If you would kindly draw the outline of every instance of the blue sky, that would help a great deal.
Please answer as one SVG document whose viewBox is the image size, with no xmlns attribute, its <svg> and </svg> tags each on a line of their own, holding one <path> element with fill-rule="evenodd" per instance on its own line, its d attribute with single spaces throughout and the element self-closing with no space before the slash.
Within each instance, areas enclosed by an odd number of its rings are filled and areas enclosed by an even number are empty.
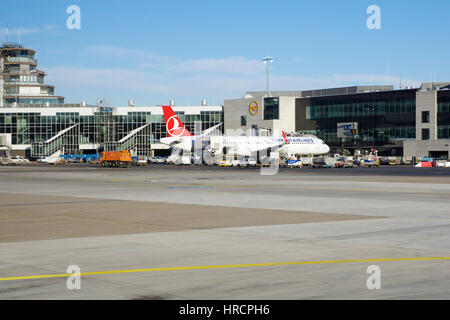
<svg viewBox="0 0 450 320">
<path fill-rule="evenodd" d="M 3 4 L 0 14 L 1 38 L 5 39 L 5 24 L 9 21 L 10 41 L 17 41 L 17 30 L 21 30 L 21 43 L 36 50 L 40 68 L 48 73 L 47 82 L 56 86 L 56 94 L 65 96 L 67 102 L 78 102 L 84 100 L 91 104 L 103 97 L 114 105 L 126 105 L 129 99 L 134 99 L 137 105 L 151 105 L 166 104 L 172 99 L 179 105 L 198 105 L 204 97 L 211 104 L 223 103 L 223 99 L 240 98 L 246 91 L 265 90 L 265 67 L 261 60 L 267 54 L 275 58 L 271 68 L 271 90 L 298 90 L 362 84 L 392 84 L 399 87 L 400 74 L 404 85 L 416 86 L 425 81 L 430 81 L 432 74 L 435 81 L 450 81 L 448 52 L 450 45 L 447 32 L 450 26 L 450 4 L 449 0 L 419 1 L 410 0 L 380 1 L 347 0 L 309 1 L 202 1 L 102 1 L 29 0 L 26 4 L 10 1 Z M 81 8 L 81 30 L 66 29 L 67 7 L 74 4 Z M 381 10 L 381 30 L 369 30 L 365 24 L 369 15 L 365 12 L 369 5 L 378 5 Z"/>
</svg>

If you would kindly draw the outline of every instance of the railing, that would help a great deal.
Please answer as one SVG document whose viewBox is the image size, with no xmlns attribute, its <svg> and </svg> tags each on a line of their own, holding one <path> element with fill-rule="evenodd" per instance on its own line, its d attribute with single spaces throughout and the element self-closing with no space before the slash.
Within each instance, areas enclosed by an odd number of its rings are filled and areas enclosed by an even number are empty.
<svg viewBox="0 0 450 320">
<path fill-rule="evenodd" d="M 49 97 L 54 96 L 53 94 L 45 93 L 28 93 L 27 92 L 26 97 Z M 18 93 L 4 92 L 4 96 L 16 96 L 21 97 L 25 95 L 24 93 Z"/>
<path fill-rule="evenodd" d="M 36 69 L 30 70 L 23 70 L 12 68 L 13 69 L 8 69 L 4 68 L 2 72 L 2 73 L 6 74 L 11 73 L 15 74 L 32 75 L 40 75 L 45 76 L 47 75 L 44 71 Z"/>
<path fill-rule="evenodd" d="M 113 151 L 132 150 L 136 148 L 138 155 L 147 155 L 151 152 L 150 143 L 143 138 L 147 137 L 151 137 L 151 128 L 150 123 L 148 123 L 132 131 L 127 135 L 118 141 L 116 142 L 109 142 L 105 143 L 104 147 L 105 151 Z"/>
<path fill-rule="evenodd" d="M 42 85 L 45 83 L 42 81 L 32 81 L 30 82 L 26 81 L 22 81 L 10 79 L 6 79 L 8 80 L 4 80 L 4 84 L 9 85 L 7 84 L 16 86 L 19 85 Z"/>
<path fill-rule="evenodd" d="M 27 125 L 19 124 L 19 120 L 18 119 L 17 128 L 17 135 L 18 139 L 21 138 L 21 144 L 28 144 L 30 140 L 29 137 L 29 128 Z"/>
<path fill-rule="evenodd" d="M 36 64 L 38 63 L 37 59 L 35 59 L 27 57 L 7 57 L 6 62 L 14 63 L 18 62 L 19 63 L 23 62 L 28 63 L 28 62 L 31 63 Z"/>
<path fill-rule="evenodd" d="M 47 157 L 64 148 L 70 153 L 77 152 L 79 149 L 79 123 L 72 126 L 61 131 L 57 134 L 45 142 L 36 142 L 32 143 L 31 154 L 32 157 Z"/>
<path fill-rule="evenodd" d="M 6 67 L 3 71 L 3 73 L 9 73 L 20 74 L 22 70 L 22 73 L 29 72 L 29 71 L 17 69 L 12 68 L 6 69 Z"/>
<path fill-rule="evenodd" d="M 93 107 L 97 107 L 92 105 L 87 105 L 87 104 L 83 106 L 81 103 L 75 104 L 55 103 L 51 103 L 48 105 L 44 103 L 30 104 L 26 104 L 21 103 L 17 104 L 5 104 L 4 108 L 45 108 L 49 107 L 54 108 L 68 108 Z"/>
<path fill-rule="evenodd" d="M 124 142 L 109 142 L 105 143 L 105 151 L 115 151 L 130 150 L 134 149 L 137 145 L 137 136 L 133 136 L 128 139 Z"/>
</svg>

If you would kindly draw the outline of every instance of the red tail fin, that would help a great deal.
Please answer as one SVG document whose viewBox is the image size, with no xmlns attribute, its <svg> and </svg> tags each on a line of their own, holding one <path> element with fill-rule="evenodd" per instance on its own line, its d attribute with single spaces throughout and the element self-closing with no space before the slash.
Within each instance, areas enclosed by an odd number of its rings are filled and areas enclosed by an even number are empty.
<svg viewBox="0 0 450 320">
<path fill-rule="evenodd" d="M 283 136 L 285 144 L 286 143 L 288 143 L 289 142 L 284 131 L 282 131 Z"/>
<path fill-rule="evenodd" d="M 173 137 L 192 136 L 192 134 L 186 129 L 184 125 L 176 114 L 170 106 L 162 106 L 166 125 L 167 132 L 169 137 Z"/>
</svg>

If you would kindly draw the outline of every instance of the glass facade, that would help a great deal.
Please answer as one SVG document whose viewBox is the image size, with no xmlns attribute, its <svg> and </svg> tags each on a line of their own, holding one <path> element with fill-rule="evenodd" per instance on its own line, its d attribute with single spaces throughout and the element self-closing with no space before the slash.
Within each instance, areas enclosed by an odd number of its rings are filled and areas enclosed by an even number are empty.
<svg viewBox="0 0 450 320">
<path fill-rule="evenodd" d="M 269 98 L 264 98 L 264 110 L 263 119 L 266 120 L 278 120 L 279 118 L 279 98 L 275 97 L 271 97 Z"/>
<path fill-rule="evenodd" d="M 437 98 L 438 102 L 437 119 L 437 123 L 438 139 L 450 139 L 450 90 L 442 90 L 438 92 Z"/>
<path fill-rule="evenodd" d="M 415 139 L 415 98 L 417 89 L 408 89 L 406 90 L 386 91 L 334 96 L 317 97 L 309 98 L 310 102 L 306 109 L 306 118 L 309 120 L 315 120 L 316 126 L 316 130 L 311 130 L 308 132 L 316 135 L 332 147 L 338 147 L 342 145 L 342 139 L 337 137 L 337 123 L 358 122 L 358 131 L 356 135 L 353 139 L 353 145 L 361 147 L 368 147 L 383 146 L 391 144 L 396 140 L 400 140 Z"/>
<path fill-rule="evenodd" d="M 429 123 L 430 121 L 430 112 L 428 111 L 422 111 L 421 118 L 422 123 Z"/>
<path fill-rule="evenodd" d="M 64 103 L 64 99 L 62 98 L 50 98 L 48 99 L 36 97 L 37 98 L 23 98 L 17 97 L 19 98 L 8 98 L 4 99 L 6 105 L 11 105 L 15 103 L 22 104 L 42 104 L 47 103 L 47 102 L 51 104 Z"/>
<path fill-rule="evenodd" d="M 11 113 L 0 112 L 0 134 L 11 134 L 12 145 L 23 144 L 30 145 L 34 143 L 43 143 L 51 139 L 62 131 L 78 124 L 78 128 L 70 131 L 77 135 L 79 144 L 97 144 L 102 146 L 112 143 L 116 143 L 127 136 L 130 132 L 149 124 L 138 135 L 139 143 L 141 150 L 137 152 L 146 155 L 150 154 L 150 143 L 159 143 L 159 139 L 167 136 L 164 115 L 152 115 L 152 111 L 143 111 L 129 112 L 125 115 L 117 115 L 113 114 L 112 108 L 106 108 L 91 115 L 81 115 L 77 109 L 72 112 L 58 112 L 54 115 L 43 115 L 39 112 L 24 112 L 17 108 L 17 112 Z M 203 130 L 223 122 L 223 111 L 201 111 L 200 114 L 186 115 L 182 112 L 176 112 L 189 131 L 194 132 L 195 122 L 201 121 Z M 72 152 L 80 152 L 71 148 Z"/>
<path fill-rule="evenodd" d="M 247 117 L 245 116 L 241 116 L 241 126 L 247 126 Z"/>
</svg>

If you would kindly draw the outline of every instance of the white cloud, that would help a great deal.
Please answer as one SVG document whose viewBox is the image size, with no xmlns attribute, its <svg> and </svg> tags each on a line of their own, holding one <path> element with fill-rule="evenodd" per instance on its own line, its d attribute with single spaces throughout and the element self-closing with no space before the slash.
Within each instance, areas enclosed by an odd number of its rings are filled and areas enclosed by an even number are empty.
<svg viewBox="0 0 450 320">
<path fill-rule="evenodd" d="M 220 94 L 228 98 L 236 98 L 242 96 L 245 91 L 264 90 L 265 80 L 263 74 L 256 78 L 252 75 L 203 74 L 185 75 L 174 76 L 171 72 L 155 74 L 149 71 L 122 69 L 107 69 L 81 68 L 69 66 L 47 67 L 48 83 L 89 88 L 97 88 L 101 93 L 101 88 L 112 88 L 124 91 L 141 91 L 149 95 L 162 94 L 168 97 L 183 96 L 211 97 Z M 271 90 L 303 90 L 358 85 L 376 85 L 398 83 L 399 79 L 389 78 L 378 75 L 353 75 L 338 74 L 322 77 L 301 77 L 281 75 L 272 76 Z M 403 79 L 402 84 L 410 86 L 417 86 L 421 83 L 416 80 L 407 80 Z"/>
<path fill-rule="evenodd" d="M 400 77 L 388 77 L 387 75 L 369 74 L 333 74 L 329 75 L 314 77 L 301 77 L 277 75 L 272 76 L 272 83 L 273 90 L 307 90 L 325 88 L 362 85 L 392 85 L 397 86 L 401 81 L 403 86 L 420 86 L 421 81 L 413 79 L 400 79 Z"/>
<path fill-rule="evenodd" d="M 301 56 L 294 56 L 292 59 L 293 62 L 296 63 L 301 63 L 303 61 L 303 57 Z"/>
<path fill-rule="evenodd" d="M 240 74 L 247 75 L 252 75 L 256 74 L 261 73 L 261 62 L 256 60 L 248 60 L 242 57 L 228 57 L 230 58 L 216 59 L 190 59 L 183 62 L 175 66 L 174 65 L 174 69 L 191 72 L 214 73 Z"/>
<path fill-rule="evenodd" d="M 97 46 L 92 46 L 82 50 L 82 54 L 93 55 L 103 55 L 108 57 L 129 59 L 132 58 L 138 60 L 164 60 L 167 58 L 144 50 L 123 48 L 114 46 L 104 45 L 99 45 Z"/>
<path fill-rule="evenodd" d="M 54 30 L 57 28 L 55 25 L 46 25 L 42 27 L 26 28 L 21 27 L 15 28 L 8 28 L 8 33 L 10 35 L 18 35 L 20 31 L 20 35 L 24 35 L 38 33 Z M 4 26 L 4 28 L 0 28 L 0 33 L 6 35 L 6 30 L 7 30 Z"/>
<path fill-rule="evenodd" d="M 138 69 L 164 68 L 167 72 L 182 73 L 212 73 L 249 74 L 258 74 L 261 70 L 261 65 L 260 61 L 254 60 L 249 60 L 243 57 L 214 58 L 192 59 L 180 60 L 175 58 L 156 54 L 148 51 L 136 49 L 132 49 L 106 45 L 100 45 L 96 46 L 92 46 L 82 50 L 82 54 L 89 55 L 103 56 L 115 59 L 121 59 L 125 61 L 132 59 L 137 62 Z"/>
<path fill-rule="evenodd" d="M 152 92 L 159 92 L 170 93 L 174 89 L 165 81 L 159 77 L 151 73 L 134 70 L 124 69 L 106 69 L 84 68 L 69 66 L 58 66 L 45 69 L 48 75 L 48 82 L 54 83 L 55 85 L 60 84 L 85 87 L 94 88 L 112 88 L 134 90 Z"/>
<path fill-rule="evenodd" d="M 95 68 L 66 66 L 44 67 L 48 74 L 48 82 L 58 86 L 82 88 L 87 90 L 100 92 L 104 89 L 116 89 L 121 92 L 141 92 L 150 97 L 155 96 L 164 96 L 175 99 L 180 96 L 198 97 L 199 102 L 202 97 L 212 97 L 221 96 L 227 99 L 242 97 L 246 91 L 265 90 L 265 71 L 260 61 L 240 57 L 192 59 L 181 60 L 141 50 L 122 48 L 111 46 L 96 46 L 82 50 L 83 54 L 99 56 L 105 55 L 119 59 L 128 59 L 135 56 L 136 68 Z M 400 79 L 384 75 L 370 74 L 335 74 L 313 77 L 307 77 L 277 74 L 271 74 L 271 90 L 302 90 L 337 87 L 356 85 L 365 85 L 398 84 Z M 421 81 L 410 79 L 402 79 L 403 86 L 418 86 Z"/>
</svg>

